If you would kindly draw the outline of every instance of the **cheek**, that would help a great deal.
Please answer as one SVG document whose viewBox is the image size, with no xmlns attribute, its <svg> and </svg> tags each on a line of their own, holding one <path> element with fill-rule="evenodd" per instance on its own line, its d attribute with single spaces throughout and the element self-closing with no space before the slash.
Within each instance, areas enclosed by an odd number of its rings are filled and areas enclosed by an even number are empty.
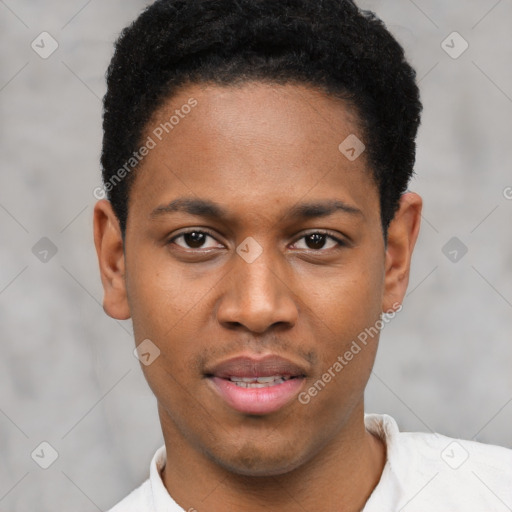
<svg viewBox="0 0 512 512">
<path fill-rule="evenodd" d="M 378 344 L 383 286 L 383 265 L 372 256 L 364 260 L 358 257 L 357 262 L 350 266 L 350 272 L 340 270 L 338 276 L 334 276 L 326 282 L 321 292 L 315 293 L 310 303 L 313 313 L 311 331 L 315 333 L 315 341 L 320 361 L 320 373 L 314 376 L 313 381 L 322 380 L 331 389 L 330 393 L 322 393 L 325 400 L 335 402 L 343 396 L 348 399 L 347 393 L 349 390 L 356 394 L 363 391 L 372 368 Z M 321 388 L 323 384 L 319 383 L 317 387 Z"/>
<path fill-rule="evenodd" d="M 379 317 L 381 309 L 384 279 L 383 266 L 373 256 L 365 260 L 356 256 L 352 264 L 342 268 L 337 269 L 329 275 L 315 281 L 319 284 L 314 291 L 304 289 L 304 293 L 309 296 L 310 306 L 315 315 L 324 323 L 324 327 L 333 333 L 343 334 L 342 339 L 352 336 L 356 336 L 367 327 L 375 324 Z"/>
<path fill-rule="evenodd" d="M 207 283 L 190 280 L 183 271 L 173 266 L 160 254 L 156 255 L 150 253 L 137 255 L 141 263 L 127 267 L 127 289 L 134 328 L 137 341 L 140 336 L 147 337 L 155 336 L 156 338 L 172 336 L 176 329 L 182 330 L 190 328 L 203 301 L 207 299 L 208 293 L 212 286 Z"/>
<path fill-rule="evenodd" d="M 158 357 L 151 365 L 142 367 L 145 377 L 156 396 L 166 402 L 175 402 L 183 392 L 180 383 L 191 381 L 191 372 L 197 371 L 189 367 L 189 362 L 196 360 L 198 347 L 204 346 L 205 341 L 200 339 L 200 333 L 205 333 L 201 326 L 205 321 L 204 315 L 209 313 L 209 297 L 214 283 L 192 280 L 183 271 L 179 271 L 160 255 L 148 254 L 138 256 L 140 263 L 128 268 L 128 297 L 132 314 L 133 327 L 136 344 L 148 339 L 157 346 L 160 352 Z"/>
<path fill-rule="evenodd" d="M 331 314 L 328 326 L 322 322 L 315 328 L 324 335 L 317 337 L 317 352 L 320 362 L 316 373 L 309 378 L 300 403 L 310 404 L 309 415 L 316 421 L 321 421 L 327 430 L 329 425 L 334 429 L 344 421 L 345 417 L 360 402 L 372 370 L 377 350 L 380 331 L 377 327 L 380 316 L 379 304 L 376 300 L 374 305 L 362 309 L 345 307 L 341 303 L 337 314 Z M 373 299 L 370 293 L 367 298 Z"/>
</svg>

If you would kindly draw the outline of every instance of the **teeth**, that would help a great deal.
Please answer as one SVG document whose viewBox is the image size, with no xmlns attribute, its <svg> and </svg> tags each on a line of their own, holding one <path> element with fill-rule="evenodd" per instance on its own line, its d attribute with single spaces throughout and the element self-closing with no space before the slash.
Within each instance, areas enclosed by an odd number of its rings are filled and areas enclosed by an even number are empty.
<svg viewBox="0 0 512 512">
<path fill-rule="evenodd" d="M 284 383 L 287 379 L 288 380 L 292 378 L 288 376 L 287 377 L 276 375 L 277 376 L 261 377 L 244 378 L 236 377 L 230 377 L 230 380 L 240 387 L 249 388 L 262 388 L 276 385 Z"/>
<path fill-rule="evenodd" d="M 234 382 L 243 382 L 248 383 L 257 382 L 258 379 L 256 378 L 246 378 L 234 377 L 230 377 L 230 380 Z"/>
<path fill-rule="evenodd" d="M 257 382 L 262 383 L 271 383 L 276 380 L 278 379 L 282 379 L 282 377 L 278 376 L 271 376 L 269 377 L 259 377 L 257 378 Z"/>
</svg>

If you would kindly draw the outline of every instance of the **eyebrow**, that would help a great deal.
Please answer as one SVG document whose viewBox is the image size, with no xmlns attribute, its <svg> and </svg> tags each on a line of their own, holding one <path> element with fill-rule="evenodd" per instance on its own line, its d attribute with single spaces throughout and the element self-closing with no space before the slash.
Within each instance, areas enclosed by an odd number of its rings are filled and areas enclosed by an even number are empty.
<svg viewBox="0 0 512 512">
<path fill-rule="evenodd" d="M 150 215 L 150 219 L 155 219 L 167 214 L 179 212 L 183 212 L 187 214 L 221 220 L 227 220 L 230 216 L 229 211 L 218 204 L 210 200 L 184 197 L 176 199 L 165 205 L 160 205 L 153 210 Z M 363 212 L 359 209 L 340 200 L 330 200 L 295 204 L 285 215 L 285 219 L 307 219 L 327 217 L 339 211 L 356 216 L 364 217 Z"/>
</svg>

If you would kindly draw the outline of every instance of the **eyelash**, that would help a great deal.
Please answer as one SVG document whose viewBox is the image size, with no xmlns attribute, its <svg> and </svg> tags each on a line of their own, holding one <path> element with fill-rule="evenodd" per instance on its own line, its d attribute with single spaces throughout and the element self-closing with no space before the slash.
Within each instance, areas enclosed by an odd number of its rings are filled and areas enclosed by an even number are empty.
<svg viewBox="0 0 512 512">
<path fill-rule="evenodd" d="M 337 250 L 348 245 L 345 241 L 330 234 L 326 232 L 321 230 L 317 230 L 305 234 L 298 238 L 295 243 L 302 239 L 312 235 L 318 234 L 326 236 L 326 238 L 330 239 L 336 242 L 337 247 L 328 249 L 307 249 L 313 252 L 320 253 L 329 251 L 333 249 Z M 182 232 L 168 240 L 167 245 L 172 245 L 176 239 L 188 234 L 193 233 L 198 233 L 207 235 L 217 241 L 214 235 L 208 231 L 204 229 L 190 229 L 190 230 Z M 180 246 L 177 246 L 181 249 L 191 252 L 205 252 L 204 250 L 191 248 L 192 249 L 187 249 Z"/>
</svg>

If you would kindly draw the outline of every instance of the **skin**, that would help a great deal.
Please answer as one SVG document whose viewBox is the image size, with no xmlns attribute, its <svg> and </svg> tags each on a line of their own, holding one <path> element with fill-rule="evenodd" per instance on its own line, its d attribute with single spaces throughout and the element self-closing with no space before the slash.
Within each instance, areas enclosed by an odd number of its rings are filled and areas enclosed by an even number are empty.
<svg viewBox="0 0 512 512">
<path fill-rule="evenodd" d="M 124 243 L 117 219 L 107 199 L 97 202 L 94 213 L 94 233 L 104 291 L 104 310 L 115 319 L 132 319 L 136 344 L 148 338 L 162 351 L 159 357 L 142 371 L 156 397 L 167 453 L 167 463 L 162 478 L 171 496 L 186 510 L 209 511 L 360 511 L 380 478 L 385 461 L 385 445 L 364 428 L 364 390 L 373 366 L 379 336 L 374 337 L 307 405 L 294 399 L 278 412 L 261 416 L 243 414 L 231 408 L 215 394 L 203 374 L 208 366 L 238 355 L 278 354 L 308 368 L 301 392 L 307 390 L 343 355 L 360 333 L 377 322 L 381 313 L 395 309 L 402 302 L 408 283 L 411 257 L 419 230 L 422 200 L 416 193 L 405 193 L 389 229 L 387 247 L 382 234 L 378 193 L 363 155 L 351 163 L 337 148 L 350 133 L 363 140 L 356 117 L 343 102 L 305 85 L 279 85 L 248 83 L 236 87 L 189 83 L 161 107 L 147 127 L 145 136 L 193 97 L 199 104 L 143 159 L 130 193 L 128 224 Z M 152 218 L 151 211 L 180 197 L 211 199 L 229 211 L 229 217 L 223 220 L 177 212 Z M 306 219 L 289 219 L 285 214 L 297 203 L 338 199 L 361 211 L 357 214 L 338 211 L 330 216 Z M 263 252 L 250 264 L 235 251 L 248 236 L 256 240 Z M 317 241 L 306 236 L 321 231 L 345 241 L 341 247 L 328 236 Z M 203 239 L 177 236 L 191 229 L 209 231 Z"/>
</svg>

